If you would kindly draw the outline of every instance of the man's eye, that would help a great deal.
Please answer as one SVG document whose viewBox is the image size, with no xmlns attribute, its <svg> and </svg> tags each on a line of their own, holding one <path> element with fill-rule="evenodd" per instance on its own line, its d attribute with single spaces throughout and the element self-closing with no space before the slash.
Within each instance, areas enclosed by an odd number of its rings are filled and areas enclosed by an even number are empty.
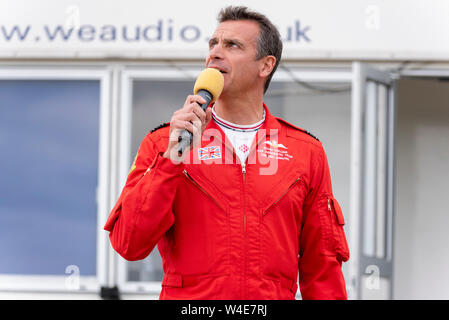
<svg viewBox="0 0 449 320">
<path fill-rule="evenodd" d="M 228 42 L 227 45 L 228 48 L 239 48 L 239 47 L 238 43 L 234 42 Z"/>
</svg>

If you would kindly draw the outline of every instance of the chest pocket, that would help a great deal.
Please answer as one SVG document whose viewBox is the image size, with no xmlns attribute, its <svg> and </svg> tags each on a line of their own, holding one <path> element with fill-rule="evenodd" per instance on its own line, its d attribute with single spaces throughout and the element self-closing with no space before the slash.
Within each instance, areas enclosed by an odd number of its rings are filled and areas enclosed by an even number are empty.
<svg viewBox="0 0 449 320">
<path fill-rule="evenodd" d="M 296 277 L 298 262 L 299 242 L 299 238 L 303 213 L 302 210 L 303 204 L 306 194 L 306 187 L 302 177 L 298 176 L 292 176 L 289 180 L 285 179 L 268 194 L 265 202 L 261 209 L 260 224 L 260 239 L 259 237 L 261 257 L 260 265 L 263 277 L 276 278 L 283 276 L 293 279 L 297 278 Z"/>
<path fill-rule="evenodd" d="M 269 214 L 276 206 L 287 200 L 291 200 L 289 211 L 293 211 L 294 213 L 298 209 L 302 207 L 302 200 L 304 200 L 305 195 L 305 190 L 303 178 L 299 174 L 295 174 L 285 179 L 284 179 L 267 194 L 265 196 L 261 206 L 262 208 L 262 216 Z M 299 191 L 300 193 L 298 195 L 297 191 Z M 303 193 L 300 192 L 302 189 Z"/>
</svg>

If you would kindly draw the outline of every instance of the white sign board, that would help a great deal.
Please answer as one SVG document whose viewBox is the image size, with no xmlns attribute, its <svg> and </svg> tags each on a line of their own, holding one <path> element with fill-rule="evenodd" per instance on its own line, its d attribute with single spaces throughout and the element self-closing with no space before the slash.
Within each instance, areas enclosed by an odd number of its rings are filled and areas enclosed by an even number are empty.
<svg viewBox="0 0 449 320">
<path fill-rule="evenodd" d="M 81 57 L 166 58 L 172 59 L 187 58 L 203 59 L 207 52 L 207 41 L 217 25 L 216 17 L 220 9 L 228 4 L 248 6 L 267 15 L 279 29 L 284 43 L 283 59 L 401 59 L 449 60 L 449 0 L 397 0 L 393 1 L 371 0 L 316 0 L 286 0 L 272 1 L 264 0 L 239 2 L 235 1 L 149 1 L 129 0 L 125 1 L 51 0 L 1 0 L 0 5 L 0 58 L 28 57 L 47 58 Z"/>
</svg>

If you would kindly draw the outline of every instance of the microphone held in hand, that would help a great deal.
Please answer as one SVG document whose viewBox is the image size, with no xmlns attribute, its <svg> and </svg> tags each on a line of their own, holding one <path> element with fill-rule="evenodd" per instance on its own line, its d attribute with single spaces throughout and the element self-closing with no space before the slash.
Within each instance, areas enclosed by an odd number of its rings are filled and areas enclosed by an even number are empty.
<svg viewBox="0 0 449 320">
<path fill-rule="evenodd" d="M 223 76 L 217 69 L 211 68 L 205 68 L 200 74 L 197 79 L 195 83 L 193 93 L 200 96 L 207 101 L 202 105 L 198 103 L 204 111 L 205 111 L 209 104 L 217 99 L 221 93 L 224 85 L 224 80 Z M 182 155 L 186 147 L 192 143 L 193 138 L 193 134 L 187 130 L 183 130 L 178 138 L 179 145 L 178 146 L 178 156 Z"/>
</svg>

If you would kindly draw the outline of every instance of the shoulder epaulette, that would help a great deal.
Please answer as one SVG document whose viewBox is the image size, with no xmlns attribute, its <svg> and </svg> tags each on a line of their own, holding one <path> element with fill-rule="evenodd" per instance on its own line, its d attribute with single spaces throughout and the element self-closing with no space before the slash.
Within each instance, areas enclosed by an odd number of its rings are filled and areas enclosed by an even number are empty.
<svg viewBox="0 0 449 320">
<path fill-rule="evenodd" d="M 306 130 L 301 129 L 301 131 L 307 134 L 312 137 L 318 141 L 320 141 L 317 137 L 308 131 Z"/>
<path fill-rule="evenodd" d="M 317 137 L 308 131 L 298 127 L 288 122 L 281 118 L 277 117 L 275 118 L 278 120 L 279 120 L 284 123 L 291 127 L 300 131 L 310 136 L 315 139 L 315 140 L 320 141 Z"/>
<path fill-rule="evenodd" d="M 155 128 L 150 131 L 150 133 L 153 133 L 155 131 L 170 125 L 170 123 L 164 123 L 162 124 L 161 124 Z"/>
</svg>

